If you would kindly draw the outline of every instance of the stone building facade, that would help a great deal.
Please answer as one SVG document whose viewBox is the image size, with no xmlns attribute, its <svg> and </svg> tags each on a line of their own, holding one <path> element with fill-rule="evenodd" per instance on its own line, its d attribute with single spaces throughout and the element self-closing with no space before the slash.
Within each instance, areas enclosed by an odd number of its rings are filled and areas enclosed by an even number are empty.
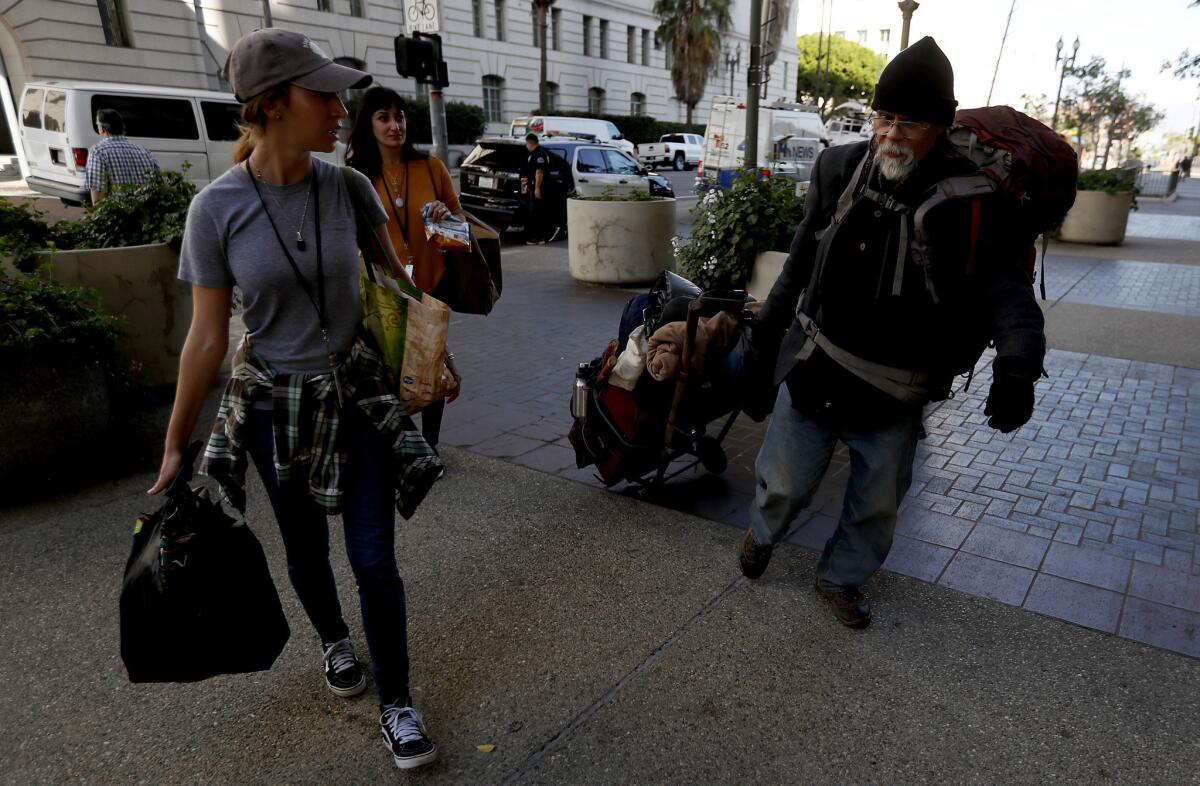
<svg viewBox="0 0 1200 786">
<path fill-rule="evenodd" d="M 420 86 L 395 74 L 393 37 L 407 31 L 406 15 L 423 13 L 425 0 L 8 0 L 0 14 L 0 95 L 7 127 L 0 129 L 0 155 L 13 148 L 14 106 L 26 81 L 34 79 L 81 79 L 201 89 L 227 89 L 219 75 L 230 45 L 242 35 L 267 24 L 305 32 L 335 59 L 371 71 L 381 83 L 415 96 Z M 556 108 L 620 114 L 644 113 L 665 120 L 684 120 L 686 108 L 674 98 L 667 51 L 653 42 L 658 20 L 651 12 L 652 0 L 560 0 L 552 8 L 548 44 L 548 75 Z M 510 120 L 538 104 L 538 54 L 535 19 L 530 0 L 440 0 L 438 14 L 450 81 L 445 98 L 484 106 L 491 132 L 506 130 Z M 695 108 L 694 121 L 705 122 L 712 96 L 745 92 L 750 0 L 733 0 L 733 29 L 723 36 L 722 47 L 731 55 L 741 46 L 740 70 L 732 73 L 722 60 L 710 78 L 706 98 Z M 766 90 L 766 100 L 791 99 L 795 89 L 796 23 L 789 3 L 776 0 L 767 7 L 784 6 L 786 22 Z"/>
</svg>

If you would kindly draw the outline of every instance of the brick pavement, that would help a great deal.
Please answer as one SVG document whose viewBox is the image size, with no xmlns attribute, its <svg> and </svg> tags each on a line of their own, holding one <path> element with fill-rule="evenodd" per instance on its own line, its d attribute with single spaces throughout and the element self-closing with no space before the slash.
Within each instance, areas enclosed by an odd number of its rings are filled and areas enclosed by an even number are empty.
<svg viewBox="0 0 1200 786">
<path fill-rule="evenodd" d="M 987 428 L 981 410 L 990 380 L 990 354 L 982 358 L 970 390 L 931 408 L 927 415 L 929 437 L 919 449 L 913 488 L 904 505 L 887 569 L 1194 656 L 1200 656 L 1200 494 L 1200 371 L 1077 353 L 1051 351 L 1034 420 L 1010 436 Z M 578 470 L 565 436 L 570 424 L 568 402 L 575 365 L 596 356 L 615 334 L 623 305 L 636 290 L 607 289 L 579 284 L 569 277 L 562 243 L 547 248 L 506 248 L 506 289 L 491 317 L 455 317 L 451 340 L 467 379 L 462 398 L 446 411 L 444 442 L 593 485 L 601 485 L 591 468 Z M 740 528 L 746 526 L 754 485 L 751 467 L 766 426 L 741 419 L 725 441 L 730 467 L 721 477 L 690 469 L 672 482 L 652 501 Z M 812 505 L 798 519 L 789 541 L 819 549 L 836 523 L 848 462 L 840 453 Z M 1052 263 L 1062 296 L 1105 270 L 1098 261 L 1063 258 Z M 622 485 L 616 493 L 634 493 Z"/>
</svg>

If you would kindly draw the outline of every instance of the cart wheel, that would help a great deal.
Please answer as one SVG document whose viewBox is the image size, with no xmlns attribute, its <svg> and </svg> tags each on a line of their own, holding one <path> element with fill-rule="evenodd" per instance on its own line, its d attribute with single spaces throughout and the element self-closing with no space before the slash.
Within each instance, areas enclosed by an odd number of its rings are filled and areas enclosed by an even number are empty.
<svg viewBox="0 0 1200 786">
<path fill-rule="evenodd" d="M 718 475 L 724 472 L 728 467 L 727 457 L 719 442 L 712 437 L 705 436 L 699 438 L 696 442 L 696 455 L 705 470 L 711 474 Z"/>
</svg>

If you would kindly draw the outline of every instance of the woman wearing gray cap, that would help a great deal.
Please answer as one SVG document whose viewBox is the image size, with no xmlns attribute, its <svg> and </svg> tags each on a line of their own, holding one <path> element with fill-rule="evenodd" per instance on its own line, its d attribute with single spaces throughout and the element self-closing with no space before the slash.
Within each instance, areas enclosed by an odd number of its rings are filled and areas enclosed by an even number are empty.
<svg viewBox="0 0 1200 786">
<path fill-rule="evenodd" d="M 370 84 L 370 75 L 334 63 L 307 36 L 280 29 L 261 29 L 242 38 L 233 47 L 226 65 L 227 78 L 243 106 L 244 130 L 235 150 L 236 165 L 197 195 L 190 207 L 180 259 L 180 279 L 193 284 L 194 316 L 181 355 L 180 374 L 159 477 L 149 493 L 160 493 L 178 473 L 189 436 L 227 350 L 232 287 L 242 290 L 245 330 L 200 469 L 219 481 L 234 505 L 244 510 L 244 474 L 250 460 L 260 474 L 283 537 L 290 580 L 321 641 L 326 684 L 338 696 L 356 696 L 366 688 L 366 676 L 349 639 L 329 559 L 327 515 L 342 515 L 347 554 L 358 585 L 364 629 L 380 701 L 382 733 L 397 766 L 408 769 L 432 762 L 437 753 L 410 695 L 405 596 L 394 553 L 395 510 L 409 518 L 442 470 L 442 464 L 384 382 L 382 360 L 358 335 L 360 316 L 355 210 L 348 187 L 358 188 L 397 275 L 408 279 L 386 233 L 387 217 L 368 179 L 355 172 L 350 187 L 339 168 L 313 157 L 311 152 L 331 152 L 345 110 L 337 92 Z"/>
</svg>

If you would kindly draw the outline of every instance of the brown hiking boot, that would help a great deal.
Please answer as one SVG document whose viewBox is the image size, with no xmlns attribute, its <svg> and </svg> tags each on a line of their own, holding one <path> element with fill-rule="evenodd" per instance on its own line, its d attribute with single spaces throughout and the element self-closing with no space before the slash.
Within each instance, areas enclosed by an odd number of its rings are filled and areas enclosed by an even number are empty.
<svg viewBox="0 0 1200 786">
<path fill-rule="evenodd" d="M 834 615 L 842 624 L 852 628 L 863 628 L 869 625 L 871 618 L 871 610 L 866 598 L 857 587 L 839 587 L 831 589 L 824 588 L 818 580 L 813 584 L 817 595 L 829 602 Z"/>
<path fill-rule="evenodd" d="M 748 529 L 740 543 L 738 552 L 740 567 L 743 575 L 750 579 L 758 579 L 765 571 L 773 552 L 773 545 L 760 545 L 754 536 L 752 529 Z"/>
</svg>

